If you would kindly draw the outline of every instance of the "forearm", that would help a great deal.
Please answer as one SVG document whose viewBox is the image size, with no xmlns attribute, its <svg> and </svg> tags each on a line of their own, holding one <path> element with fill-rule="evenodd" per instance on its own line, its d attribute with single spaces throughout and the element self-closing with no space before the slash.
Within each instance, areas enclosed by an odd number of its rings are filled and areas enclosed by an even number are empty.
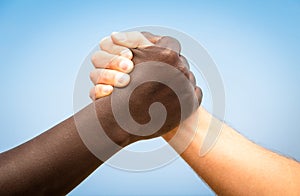
<svg viewBox="0 0 300 196">
<path fill-rule="evenodd" d="M 211 188 L 218 194 L 223 195 L 242 195 L 249 194 L 254 195 L 271 194 L 281 195 L 286 194 L 293 195 L 299 195 L 300 191 L 299 187 L 300 181 L 300 166 L 297 162 L 274 153 L 256 145 L 239 134 L 231 128 L 224 124 L 222 131 L 216 143 L 209 153 L 201 157 L 199 155 L 202 142 L 208 130 L 209 124 L 213 117 L 203 109 L 199 109 L 200 119 L 200 123 L 198 127 L 197 133 L 190 145 L 181 155 L 184 160 L 189 164 L 202 179 L 206 181 Z M 168 140 L 171 135 L 164 137 Z"/>
<path fill-rule="evenodd" d="M 0 154 L 0 195 L 23 194 L 56 194 L 66 194 L 83 180 L 99 166 L 103 163 L 91 153 L 86 147 L 79 136 L 75 124 L 74 117 L 71 117 L 33 139 L 13 149 Z M 95 129 L 91 125 L 94 123 L 88 117 L 93 109 L 92 104 L 76 114 L 78 118 L 82 118 L 86 126 L 86 129 Z M 99 143 L 99 147 L 108 148 L 110 146 L 101 146 Z M 95 130 L 86 130 L 90 132 Z"/>
</svg>

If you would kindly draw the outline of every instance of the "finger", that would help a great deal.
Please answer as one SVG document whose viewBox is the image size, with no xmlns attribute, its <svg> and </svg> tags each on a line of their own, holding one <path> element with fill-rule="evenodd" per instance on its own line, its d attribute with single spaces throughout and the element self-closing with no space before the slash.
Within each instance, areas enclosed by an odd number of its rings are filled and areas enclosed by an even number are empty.
<svg viewBox="0 0 300 196">
<path fill-rule="evenodd" d="M 189 73 L 189 79 L 193 86 L 196 86 L 196 80 L 194 75 L 190 70 Z"/>
<path fill-rule="evenodd" d="M 199 106 L 201 104 L 203 95 L 202 90 L 198 87 L 196 85 L 195 92 L 196 96 L 198 100 Z"/>
<path fill-rule="evenodd" d="M 112 37 L 104 37 L 100 42 L 100 48 L 105 51 L 112 54 L 119 55 L 125 57 L 129 59 L 132 59 L 133 55 L 131 51 L 127 48 L 126 47 L 114 44 L 111 38 Z"/>
<path fill-rule="evenodd" d="M 183 65 L 184 65 L 188 68 L 186 69 L 190 69 L 190 68 L 189 64 L 187 60 L 184 56 L 180 55 L 181 63 L 182 61 Z"/>
<path fill-rule="evenodd" d="M 104 51 L 96 51 L 93 55 L 91 59 L 92 62 L 96 69 L 97 68 L 104 68 L 116 70 L 126 73 L 128 73 L 132 71 L 133 67 L 133 62 L 127 58 L 109 53 Z"/>
<path fill-rule="evenodd" d="M 129 48 L 133 48 L 150 46 L 153 45 L 143 34 L 137 31 L 133 31 L 135 32 L 113 32 L 111 35 L 112 42 L 118 45 L 123 46 Z"/>
<path fill-rule="evenodd" d="M 90 90 L 90 97 L 93 101 L 94 100 L 107 96 L 111 94 L 113 90 L 113 87 L 110 85 L 99 84 L 95 86 Z"/>
<path fill-rule="evenodd" d="M 130 81 L 130 77 L 129 75 L 115 70 L 101 69 L 95 69 L 91 71 L 90 76 L 91 81 L 96 85 L 97 84 L 102 84 L 111 85 L 117 87 L 125 87 Z"/>
<path fill-rule="evenodd" d="M 177 68 L 179 70 L 189 79 L 190 79 L 190 72 L 185 65 L 179 64 Z"/>
<path fill-rule="evenodd" d="M 172 37 L 168 36 L 163 36 L 162 38 L 157 41 L 156 45 L 164 48 L 167 48 L 174 51 L 179 54 L 181 50 L 181 46 L 178 40 Z"/>
</svg>

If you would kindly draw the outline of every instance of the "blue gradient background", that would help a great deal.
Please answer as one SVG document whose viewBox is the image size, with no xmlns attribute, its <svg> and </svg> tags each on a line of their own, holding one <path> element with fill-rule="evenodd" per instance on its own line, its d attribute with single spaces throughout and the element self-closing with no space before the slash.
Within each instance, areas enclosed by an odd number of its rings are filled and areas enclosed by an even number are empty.
<svg viewBox="0 0 300 196">
<path fill-rule="evenodd" d="M 244 135 L 259 144 L 267 148 L 299 160 L 300 156 L 300 127 L 299 123 L 300 109 L 300 94 L 299 90 L 300 78 L 300 1 L 253 1 L 249 2 L 239 1 L 169 1 L 53 1 L 1 1 L 0 3 L 0 65 L 1 99 L 0 106 L 1 128 L 0 151 L 5 151 L 41 133 L 71 115 L 73 111 L 72 104 L 73 87 L 77 72 L 84 58 L 100 39 L 114 31 L 118 31 L 137 26 L 150 25 L 160 25 L 177 29 L 189 34 L 200 42 L 206 48 L 217 64 L 223 78 L 226 92 L 226 121 Z M 140 173 L 126 172 L 103 165 L 73 191 L 69 195 L 210 195 L 214 194 L 189 167 L 183 160 L 177 158 L 175 162 L 157 170 Z"/>
</svg>

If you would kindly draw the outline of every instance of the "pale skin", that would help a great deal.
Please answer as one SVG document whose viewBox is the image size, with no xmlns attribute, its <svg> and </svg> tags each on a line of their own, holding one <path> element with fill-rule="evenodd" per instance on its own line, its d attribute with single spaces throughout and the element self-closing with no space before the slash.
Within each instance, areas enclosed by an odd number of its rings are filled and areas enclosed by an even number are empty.
<svg viewBox="0 0 300 196">
<path fill-rule="evenodd" d="M 210 151 L 204 156 L 199 155 L 200 149 L 211 121 L 216 119 L 201 106 L 195 113 L 184 122 L 186 131 L 183 133 L 190 134 L 191 130 L 190 124 L 195 123 L 195 116 L 200 119 L 198 123 L 196 135 L 181 156 L 206 183 L 219 195 L 300 195 L 300 164 L 293 160 L 277 154 L 261 147 L 248 140 L 226 124 L 222 122 L 222 131 L 216 143 Z M 130 81 L 130 76 L 127 74 L 135 68 L 131 60 L 133 56 L 129 48 L 143 47 L 153 45 L 140 32 L 128 32 L 126 33 L 114 33 L 110 36 L 103 39 L 100 44 L 101 51 L 98 52 L 93 56 L 92 61 L 96 69 L 91 72 L 91 79 L 95 85 L 90 92 L 90 97 L 95 100 L 108 95 L 113 92 L 113 87 L 125 87 Z M 162 136 L 166 141 L 170 140 L 176 132 L 175 129 Z M 180 144 L 178 139 L 177 143 L 169 143 L 175 150 Z M 117 80 L 123 75 L 125 79 L 121 83 Z"/>
</svg>

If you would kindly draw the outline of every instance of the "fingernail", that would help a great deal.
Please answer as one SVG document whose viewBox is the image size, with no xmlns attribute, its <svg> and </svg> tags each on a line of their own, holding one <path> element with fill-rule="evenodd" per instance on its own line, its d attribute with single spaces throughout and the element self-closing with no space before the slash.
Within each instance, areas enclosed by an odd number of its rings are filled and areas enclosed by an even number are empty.
<svg viewBox="0 0 300 196">
<path fill-rule="evenodd" d="M 132 54 L 131 50 L 127 49 L 123 50 L 120 54 L 120 55 L 130 59 L 132 58 Z"/>
<path fill-rule="evenodd" d="M 103 93 L 108 94 L 113 90 L 113 87 L 111 86 L 104 86 L 103 89 Z"/>
<path fill-rule="evenodd" d="M 114 32 L 113 31 L 112 35 L 114 38 L 121 42 L 127 41 L 126 40 L 126 35 L 124 33 Z"/>
<path fill-rule="evenodd" d="M 132 61 L 128 60 L 122 60 L 119 65 L 121 69 L 127 73 L 128 72 L 132 70 L 133 66 L 133 65 Z"/>
<path fill-rule="evenodd" d="M 120 75 L 116 76 L 117 77 L 117 81 L 115 85 L 118 87 L 122 87 L 127 85 L 129 83 L 130 77 L 128 74 L 118 74 Z"/>
</svg>

